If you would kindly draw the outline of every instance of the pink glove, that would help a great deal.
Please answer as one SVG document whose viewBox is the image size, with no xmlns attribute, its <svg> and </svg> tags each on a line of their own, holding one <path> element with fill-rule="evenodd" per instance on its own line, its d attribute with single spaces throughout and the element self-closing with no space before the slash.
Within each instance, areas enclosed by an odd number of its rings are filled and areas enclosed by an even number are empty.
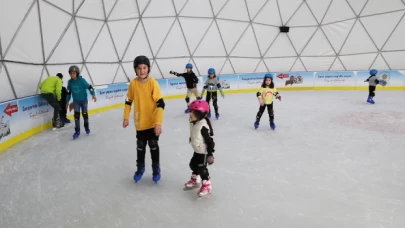
<svg viewBox="0 0 405 228">
<path fill-rule="evenodd" d="M 207 159 L 208 164 L 211 165 L 214 163 L 214 156 L 208 156 Z"/>
<path fill-rule="evenodd" d="M 259 97 L 259 102 L 262 107 L 264 105 L 264 101 L 260 98 Z"/>
<path fill-rule="evenodd" d="M 280 100 L 281 102 L 281 96 L 279 94 L 276 98 Z"/>
</svg>

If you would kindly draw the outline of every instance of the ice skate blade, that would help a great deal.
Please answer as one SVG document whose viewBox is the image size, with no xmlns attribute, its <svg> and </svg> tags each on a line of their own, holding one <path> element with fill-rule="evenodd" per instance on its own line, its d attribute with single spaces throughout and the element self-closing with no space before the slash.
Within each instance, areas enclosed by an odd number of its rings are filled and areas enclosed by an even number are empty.
<svg viewBox="0 0 405 228">
<path fill-rule="evenodd" d="M 183 187 L 183 191 L 188 191 L 193 190 L 200 187 L 201 186 L 197 185 L 193 187 Z"/>
<path fill-rule="evenodd" d="M 209 193 L 206 195 L 202 196 L 198 195 L 197 200 L 202 200 L 211 198 L 212 194 L 213 193 Z"/>
</svg>

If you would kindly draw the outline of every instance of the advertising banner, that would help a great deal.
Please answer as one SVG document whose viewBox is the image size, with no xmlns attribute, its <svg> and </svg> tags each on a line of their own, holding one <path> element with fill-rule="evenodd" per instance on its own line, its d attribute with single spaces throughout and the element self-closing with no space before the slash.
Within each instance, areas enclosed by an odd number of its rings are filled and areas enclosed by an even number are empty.
<svg viewBox="0 0 405 228">
<path fill-rule="evenodd" d="M 281 72 L 279 73 L 275 73 L 274 82 L 276 87 L 313 87 L 314 83 L 314 73 L 312 72 Z"/>
<path fill-rule="evenodd" d="M 110 105 L 119 104 L 121 103 L 124 104 L 126 97 L 128 88 L 128 84 L 124 83 L 126 84 L 112 84 L 107 86 L 97 87 L 96 86 L 95 93 L 96 93 L 98 106 L 102 106 L 101 107 Z M 94 104 L 90 95 L 89 96 L 89 106 L 92 102 Z"/>
<path fill-rule="evenodd" d="M 11 101 L 4 103 L 0 104 L 0 112 L 1 110 L 0 117 L 0 143 L 1 143 L 26 130 L 27 127 L 21 124 L 18 125 L 20 126 L 16 126 L 16 123 L 18 123 L 19 115 L 19 111 L 18 102 L 16 101 Z"/>
<path fill-rule="evenodd" d="M 187 90 L 187 88 L 185 80 L 183 77 L 178 77 L 176 78 L 171 78 L 167 79 L 167 94 L 170 95 L 179 95 L 184 94 L 184 96 L 186 96 Z M 203 85 L 203 79 L 202 77 L 198 77 L 199 83 L 198 81 L 197 87 L 198 91 L 198 95 L 200 95 Z M 193 97 L 193 95 L 190 96 Z"/>
<path fill-rule="evenodd" d="M 387 83 L 386 87 L 394 86 L 396 87 L 400 86 L 404 86 L 404 73 L 403 75 L 400 71 L 394 70 L 388 70 L 386 71 L 379 71 L 377 75 L 377 76 L 379 80 L 383 79 L 388 82 Z M 366 79 L 370 77 L 369 71 L 358 71 L 357 74 L 357 79 L 356 86 L 369 86 L 368 82 L 364 82 Z"/>
<path fill-rule="evenodd" d="M 265 74 L 263 73 L 261 74 L 247 74 L 239 75 L 238 83 L 239 89 L 244 90 L 242 89 L 247 89 L 260 88 L 262 83 L 263 83 L 264 76 Z"/>
<path fill-rule="evenodd" d="M 340 72 L 316 72 L 314 78 L 314 86 L 355 86 L 356 84 L 356 77 L 354 72 L 350 71 L 342 71 Z"/>
<path fill-rule="evenodd" d="M 221 86 L 223 91 L 230 90 L 238 90 L 238 75 L 218 75 L 216 76 Z M 201 88 L 202 91 L 203 87 L 208 79 L 208 76 L 204 76 L 202 81 L 203 81 Z"/>
<path fill-rule="evenodd" d="M 168 94 L 167 85 L 167 81 L 169 80 L 165 79 L 159 79 L 157 80 L 162 94 L 162 96 L 167 96 Z"/>
</svg>

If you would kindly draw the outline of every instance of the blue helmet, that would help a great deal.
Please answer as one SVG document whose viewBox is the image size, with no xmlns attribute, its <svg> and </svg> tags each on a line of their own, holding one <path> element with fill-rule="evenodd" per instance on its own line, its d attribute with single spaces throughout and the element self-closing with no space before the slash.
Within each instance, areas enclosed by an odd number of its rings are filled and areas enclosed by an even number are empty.
<svg viewBox="0 0 405 228">
<path fill-rule="evenodd" d="M 375 69 L 371 69 L 373 70 L 370 70 L 369 74 L 370 72 L 370 75 L 375 75 L 379 72 Z"/>
<path fill-rule="evenodd" d="M 186 63 L 186 68 L 193 68 L 193 67 L 192 63 L 188 63 L 187 65 Z"/>
<path fill-rule="evenodd" d="M 213 68 L 209 68 L 208 70 L 208 74 L 215 74 L 215 69 Z"/>
<path fill-rule="evenodd" d="M 273 74 L 269 73 L 265 75 L 264 78 L 264 79 L 268 78 L 272 78 L 270 79 L 273 80 Z"/>
</svg>

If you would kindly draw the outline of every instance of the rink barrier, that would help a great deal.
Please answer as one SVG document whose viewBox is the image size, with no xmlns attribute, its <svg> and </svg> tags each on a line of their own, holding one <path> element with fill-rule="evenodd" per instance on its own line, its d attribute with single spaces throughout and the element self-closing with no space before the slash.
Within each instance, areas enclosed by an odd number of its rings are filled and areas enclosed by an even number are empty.
<svg viewBox="0 0 405 228">
<path fill-rule="evenodd" d="M 51 106 L 38 95 L 33 96 L 0 103 L 0 108 L 2 120 L 5 124 L 0 124 L 0 153 L 20 142 L 38 133 L 51 128 L 51 122 L 53 110 Z M 280 91 L 321 90 L 368 90 L 368 84 L 364 82 L 369 76 L 368 71 L 343 71 L 339 72 L 288 72 L 274 73 L 274 81 L 276 88 Z M 101 86 L 95 86 L 95 90 L 97 97 L 97 103 L 94 103 L 89 93 L 88 114 L 92 115 L 114 109 L 123 108 L 127 89 L 129 83 L 120 83 Z M 253 93 L 257 91 L 263 81 L 264 73 L 256 73 L 252 74 L 218 75 L 217 77 L 223 88 L 224 94 L 243 93 Z M 184 78 L 157 79 L 165 100 L 185 98 L 186 90 Z M 379 79 L 385 79 L 388 83 L 386 87 L 377 86 L 377 91 L 382 90 L 405 90 L 404 84 L 405 80 L 404 71 L 394 70 L 380 71 L 378 75 Z M 207 77 L 207 76 L 200 76 L 198 86 L 200 92 Z M 73 112 L 69 112 L 68 117 L 74 125 L 73 116 Z M 9 128 L 11 134 L 7 134 Z"/>
</svg>

